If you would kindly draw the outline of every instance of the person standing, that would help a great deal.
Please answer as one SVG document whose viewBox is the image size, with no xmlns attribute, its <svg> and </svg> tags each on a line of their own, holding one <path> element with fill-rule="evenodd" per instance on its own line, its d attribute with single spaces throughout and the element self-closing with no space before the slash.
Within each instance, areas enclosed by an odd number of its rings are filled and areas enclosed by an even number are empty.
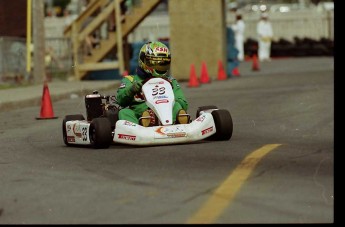
<svg viewBox="0 0 345 227">
<path fill-rule="evenodd" d="M 245 24 L 242 18 L 242 15 L 238 14 L 236 16 L 236 22 L 232 27 L 233 30 L 235 34 L 235 46 L 239 52 L 238 55 L 238 59 L 239 61 L 243 61 L 244 59 L 244 40 Z"/>
<path fill-rule="evenodd" d="M 258 56 L 260 61 L 270 61 L 271 45 L 272 40 L 273 36 L 273 31 L 272 26 L 268 18 L 268 14 L 264 12 L 261 16 L 260 20 L 257 25 L 258 43 Z"/>
<path fill-rule="evenodd" d="M 71 14 L 71 11 L 69 9 L 65 9 L 64 12 L 64 27 L 66 28 L 70 25 L 71 25 L 73 21 L 77 19 L 78 15 L 74 14 Z"/>
</svg>

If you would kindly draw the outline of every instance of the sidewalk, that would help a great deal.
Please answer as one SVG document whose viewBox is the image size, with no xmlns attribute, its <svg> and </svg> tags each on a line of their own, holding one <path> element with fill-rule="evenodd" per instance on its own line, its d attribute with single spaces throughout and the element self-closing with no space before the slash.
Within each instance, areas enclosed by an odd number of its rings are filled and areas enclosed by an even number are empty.
<svg viewBox="0 0 345 227">
<path fill-rule="evenodd" d="M 120 83 L 120 80 L 103 80 L 101 81 L 53 81 L 48 83 L 49 92 L 52 102 L 60 100 L 69 98 L 73 95 L 83 96 L 90 93 L 95 90 L 99 90 L 114 89 L 114 93 L 115 93 Z M 40 106 L 43 93 L 43 82 L 42 84 L 16 88 L 10 89 L 6 89 L 0 90 L 0 111 L 5 111 L 24 107 L 35 106 Z"/>
<path fill-rule="evenodd" d="M 252 68 L 253 63 L 252 60 L 246 61 L 240 63 L 239 69 L 241 76 L 257 76 L 273 74 L 283 74 L 300 73 L 318 71 L 330 70 L 334 70 L 334 57 L 325 57 L 322 56 L 318 57 L 294 57 L 278 58 L 274 58 L 269 62 L 258 62 L 259 67 L 259 71 L 253 71 Z"/>
<path fill-rule="evenodd" d="M 315 71 L 334 70 L 334 57 L 307 57 L 305 58 L 290 58 L 274 59 L 270 62 L 266 62 L 260 63 L 260 71 L 252 71 L 252 62 L 250 61 L 241 62 L 239 68 L 241 76 L 235 78 L 239 78 L 249 76 L 256 76 L 272 74 L 282 74 L 301 73 Z M 113 89 L 115 94 L 121 80 L 104 80 L 100 81 L 96 80 L 90 81 L 63 81 L 49 82 L 48 84 L 51 100 L 56 101 L 69 98 L 73 95 L 83 96 L 90 93 L 95 90 L 103 91 L 101 90 Z M 33 106 L 40 106 L 43 93 L 43 84 L 31 86 L 0 90 L 0 111 L 4 111 L 19 108 Z"/>
</svg>

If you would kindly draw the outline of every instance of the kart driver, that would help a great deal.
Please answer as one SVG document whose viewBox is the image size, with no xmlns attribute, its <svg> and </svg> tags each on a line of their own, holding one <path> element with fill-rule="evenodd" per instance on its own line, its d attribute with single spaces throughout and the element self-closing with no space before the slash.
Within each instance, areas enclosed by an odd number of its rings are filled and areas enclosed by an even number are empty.
<svg viewBox="0 0 345 227">
<path fill-rule="evenodd" d="M 188 108 L 188 103 L 178 82 L 169 73 L 171 58 L 170 50 L 168 48 L 165 44 L 155 41 L 157 42 L 149 42 L 143 45 L 139 53 L 138 66 L 136 70 L 137 75 L 130 75 L 126 76 L 122 79 L 121 84 L 117 91 L 117 103 L 124 108 L 119 111 L 119 119 L 128 121 L 145 126 L 145 127 L 154 125 L 157 123 L 152 110 L 149 110 L 142 95 L 141 90 L 142 85 L 149 79 L 153 77 L 160 77 L 169 81 L 172 86 L 175 97 L 175 103 L 173 109 L 173 122 L 180 124 L 184 124 L 188 123 L 189 119 L 186 112 Z M 138 120 L 142 117 L 142 120 Z"/>
</svg>

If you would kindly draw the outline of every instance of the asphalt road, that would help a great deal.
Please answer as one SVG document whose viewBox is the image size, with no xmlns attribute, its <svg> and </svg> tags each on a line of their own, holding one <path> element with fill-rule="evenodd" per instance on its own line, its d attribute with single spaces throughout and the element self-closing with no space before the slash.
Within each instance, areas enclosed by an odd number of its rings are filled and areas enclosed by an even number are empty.
<svg viewBox="0 0 345 227">
<path fill-rule="evenodd" d="M 310 66 L 305 59 L 294 63 L 279 71 L 253 73 L 223 81 L 213 81 L 198 88 L 188 88 L 186 83 L 181 84 L 190 103 L 189 113 L 195 118 L 197 106 L 212 105 L 229 110 L 233 118 L 234 130 L 230 141 L 213 142 L 203 141 L 191 144 L 147 147 L 135 147 L 123 145 L 112 145 L 109 149 L 97 150 L 85 147 L 66 147 L 63 142 L 61 126 L 63 117 L 68 114 L 85 114 L 83 97 L 54 102 L 54 111 L 58 119 L 50 120 L 35 120 L 40 110 L 37 106 L 4 112 L 0 112 L 0 224 L 128 224 L 245 223 L 334 223 L 334 71 L 332 67 Z M 100 91 L 111 95 L 115 91 Z M 265 64 L 277 64 L 273 61 Z"/>
</svg>

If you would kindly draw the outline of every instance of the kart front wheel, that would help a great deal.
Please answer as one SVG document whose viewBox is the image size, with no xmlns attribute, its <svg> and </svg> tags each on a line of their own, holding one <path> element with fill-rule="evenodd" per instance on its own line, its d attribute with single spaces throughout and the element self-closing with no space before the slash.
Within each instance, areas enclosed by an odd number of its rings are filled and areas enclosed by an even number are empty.
<svg viewBox="0 0 345 227">
<path fill-rule="evenodd" d="M 110 109 L 112 110 L 106 110 L 104 114 L 104 117 L 108 119 L 110 121 L 112 129 L 113 130 L 115 129 L 116 123 L 118 120 L 119 119 L 118 114 L 118 112 L 120 111 L 116 110 Z"/>
<path fill-rule="evenodd" d="M 63 120 L 62 125 L 63 139 L 64 143 L 68 146 L 72 145 L 70 144 L 69 144 L 67 139 L 66 124 L 67 121 L 78 120 L 85 120 L 84 116 L 81 114 L 77 114 L 73 115 L 66 115 L 64 119 Z"/>
<path fill-rule="evenodd" d="M 197 108 L 196 117 L 197 119 L 200 115 L 200 112 L 205 110 L 214 109 L 218 109 L 218 107 L 213 105 L 210 105 L 206 106 L 201 106 Z"/>
<path fill-rule="evenodd" d="M 112 142 L 112 133 L 111 122 L 106 118 L 100 117 L 102 118 L 94 118 L 91 123 L 90 126 L 89 130 L 90 136 L 89 134 L 91 144 L 94 148 L 98 149 L 109 148 Z"/>
<path fill-rule="evenodd" d="M 226 140 L 230 140 L 231 136 L 232 138 L 233 128 L 233 123 L 232 118 L 229 111 L 224 109 L 220 109 L 218 110 L 214 110 L 212 113 L 216 129 L 216 133 L 210 137 L 208 138 L 211 140 L 219 140 L 217 141 Z"/>
</svg>

